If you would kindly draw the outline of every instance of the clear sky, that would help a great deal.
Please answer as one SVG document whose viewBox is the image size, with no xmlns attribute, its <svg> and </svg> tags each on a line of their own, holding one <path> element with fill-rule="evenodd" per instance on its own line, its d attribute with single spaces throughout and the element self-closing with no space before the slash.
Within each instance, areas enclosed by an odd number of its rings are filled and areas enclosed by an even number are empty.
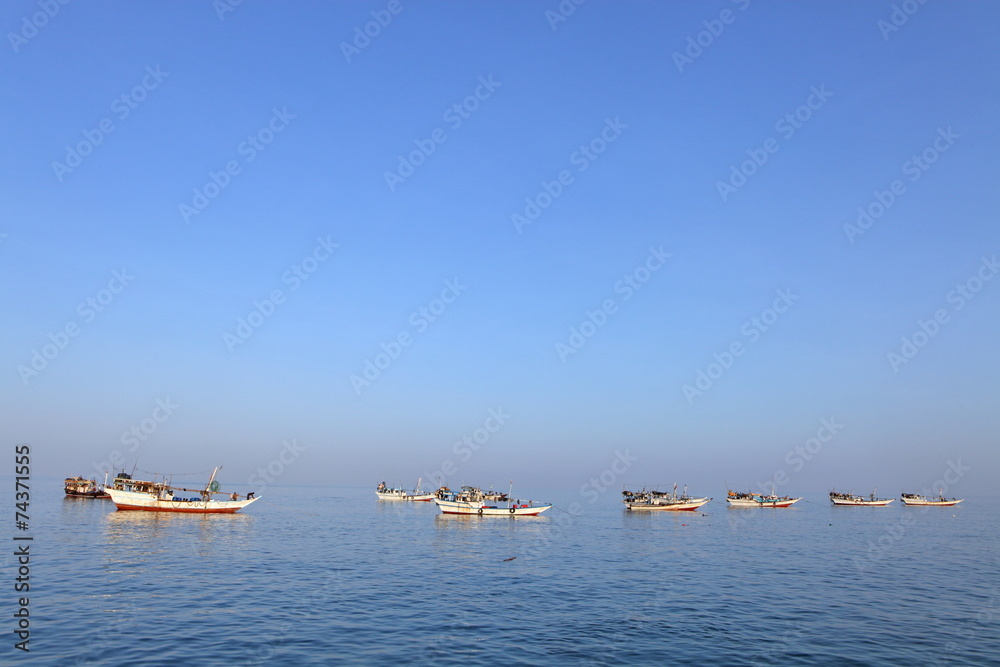
<svg viewBox="0 0 1000 667">
<path fill-rule="evenodd" d="M 997 3 L 983 2 L 512 2 L 72 2 L 15 0 L 3 4 L 2 217 L 0 223 L 2 431 L 7 442 L 33 444 L 36 474 L 91 475 L 115 457 L 141 469 L 181 473 L 225 464 L 224 482 L 243 485 L 270 465 L 272 484 L 412 484 L 442 469 L 447 482 L 575 489 L 604 477 L 600 486 L 685 483 L 707 496 L 777 478 L 780 493 L 824 492 L 833 486 L 889 494 L 929 487 L 948 473 L 950 495 L 993 493 L 998 465 L 1000 273 Z"/>
</svg>

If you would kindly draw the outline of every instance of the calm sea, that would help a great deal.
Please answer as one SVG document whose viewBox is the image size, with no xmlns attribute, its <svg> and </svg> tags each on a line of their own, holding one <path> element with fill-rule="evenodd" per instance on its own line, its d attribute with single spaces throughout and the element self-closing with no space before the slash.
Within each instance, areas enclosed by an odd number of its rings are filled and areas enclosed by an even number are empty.
<svg viewBox="0 0 1000 667">
<path fill-rule="evenodd" d="M 80 665 L 329 665 L 416 664 L 965 665 L 1000 664 L 1000 509 L 994 499 L 972 498 L 955 508 L 835 508 L 819 495 L 786 510 L 728 509 L 721 493 L 697 513 L 628 513 L 613 492 L 591 504 L 574 492 L 521 492 L 519 497 L 554 502 L 559 507 L 538 518 L 445 517 L 431 504 L 378 502 L 371 488 L 271 487 L 253 507 L 236 515 L 194 516 L 114 511 L 111 501 L 63 499 L 60 479 L 33 481 L 31 515 L 30 655 L 14 649 L 14 620 L 8 613 L 3 664 Z M 16 609 L 14 558 L 3 559 L 7 610 Z M 575 503 L 583 507 L 577 517 L 565 512 Z"/>
</svg>

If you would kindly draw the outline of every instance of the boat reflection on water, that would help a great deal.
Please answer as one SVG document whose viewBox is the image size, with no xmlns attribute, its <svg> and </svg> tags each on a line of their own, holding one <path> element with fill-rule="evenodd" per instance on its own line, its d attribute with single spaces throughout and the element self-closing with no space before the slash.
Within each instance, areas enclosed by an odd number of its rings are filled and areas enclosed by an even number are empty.
<svg viewBox="0 0 1000 667">
<path fill-rule="evenodd" d="M 475 572 L 488 563 L 497 564 L 509 560 L 530 558 L 560 550 L 573 533 L 560 524 L 558 518 L 542 515 L 526 516 L 506 521 L 484 520 L 478 515 L 435 513 L 433 525 L 436 533 L 433 542 L 435 553 L 452 568 L 457 565 Z"/>
<path fill-rule="evenodd" d="M 230 548 L 249 548 L 253 531 L 253 516 L 239 513 L 223 514 L 202 514 L 196 516 L 157 512 L 131 512 L 111 511 L 104 518 L 103 526 L 110 553 L 119 556 L 108 562 L 153 563 L 167 551 L 176 552 L 176 544 L 186 544 L 188 548 L 194 546 L 193 554 L 210 555 L 217 550 L 218 543 L 224 543 Z"/>
<path fill-rule="evenodd" d="M 435 515 L 435 525 L 439 527 L 456 526 L 477 528 L 486 525 L 478 514 L 453 514 L 439 513 Z M 551 517 L 544 515 L 538 514 L 536 515 L 527 515 L 519 516 L 519 522 L 524 524 L 539 523 L 551 523 Z M 494 525 L 511 525 L 511 521 L 506 523 L 494 523 Z M 521 522 L 520 519 L 526 520 Z"/>
</svg>

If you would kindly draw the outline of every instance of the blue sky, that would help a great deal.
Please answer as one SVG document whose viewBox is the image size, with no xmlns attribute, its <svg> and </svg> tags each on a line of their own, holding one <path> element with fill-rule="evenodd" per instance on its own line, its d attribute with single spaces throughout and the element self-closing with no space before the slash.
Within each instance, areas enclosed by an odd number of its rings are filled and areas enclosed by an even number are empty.
<svg viewBox="0 0 1000 667">
<path fill-rule="evenodd" d="M 18 1 L 4 4 L 3 206 L 0 243 L 3 430 L 10 443 L 31 442 L 39 475 L 89 474 L 116 456 L 149 471 L 184 472 L 225 464 L 228 484 L 245 484 L 270 466 L 272 483 L 407 483 L 449 466 L 446 482 L 577 488 L 604 474 L 604 486 L 685 483 L 706 495 L 775 478 L 787 493 L 822 492 L 834 486 L 891 493 L 930 486 L 961 460 L 955 494 L 991 493 L 998 463 L 998 249 L 998 7 L 990 3 L 806 2 L 613 3 L 589 0 L 564 17 L 557 2 L 460 3 L 54 3 Z"/>
</svg>

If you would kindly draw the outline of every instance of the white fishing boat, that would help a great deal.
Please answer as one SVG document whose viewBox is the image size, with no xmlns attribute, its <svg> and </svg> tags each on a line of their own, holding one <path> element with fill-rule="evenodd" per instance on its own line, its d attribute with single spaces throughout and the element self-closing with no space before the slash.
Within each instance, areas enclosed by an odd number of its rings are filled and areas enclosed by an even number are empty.
<svg viewBox="0 0 1000 667">
<path fill-rule="evenodd" d="M 219 485 L 215 478 L 219 468 L 215 468 L 205 489 L 190 489 L 173 486 L 164 480 L 158 481 L 147 481 L 116 478 L 116 482 L 121 482 L 121 488 L 108 488 L 107 491 L 118 510 L 190 513 L 234 513 L 260 499 L 250 492 L 241 500 L 237 492 L 227 493 L 219 491 Z M 197 496 L 183 497 L 183 492 L 196 493 Z M 216 500 L 213 495 L 224 495 L 225 499 Z"/>
<path fill-rule="evenodd" d="M 677 484 L 675 483 L 671 492 L 649 491 L 643 489 L 637 492 L 622 490 L 623 502 L 629 510 L 674 511 L 693 511 L 713 500 L 706 497 L 692 497 L 687 494 L 687 489 L 686 485 L 682 494 L 677 494 Z"/>
<path fill-rule="evenodd" d="M 507 500 L 505 504 L 487 504 L 498 502 L 487 498 L 487 494 L 477 487 L 463 486 L 461 491 L 455 492 L 443 487 L 435 494 L 434 501 L 444 514 L 452 514 L 486 516 L 506 516 L 510 517 L 525 516 L 535 516 L 551 508 L 552 504 L 537 504 L 530 500 L 525 503 Z"/>
<path fill-rule="evenodd" d="M 727 500 L 730 507 L 751 507 L 755 508 L 760 507 L 779 508 L 784 507 L 788 507 L 802 499 L 785 496 L 778 496 L 773 493 L 767 495 L 750 492 L 744 492 L 728 491 Z"/>
<path fill-rule="evenodd" d="M 911 506 L 953 506 L 963 502 L 964 499 L 958 499 L 954 498 L 948 499 L 943 496 L 943 491 L 939 491 L 939 495 L 937 498 L 914 494 L 902 493 L 901 498 L 904 505 Z"/>
<path fill-rule="evenodd" d="M 831 491 L 829 495 L 832 504 L 836 506 L 886 506 L 895 500 L 893 499 L 877 498 L 874 491 L 868 498 L 850 493 L 846 493 Z"/>
<path fill-rule="evenodd" d="M 400 487 L 389 488 L 383 480 L 376 488 L 376 494 L 379 500 L 400 501 L 431 502 L 434 498 L 436 493 L 430 492 L 425 492 L 421 490 L 421 480 L 418 479 L 417 487 L 412 491 L 407 491 Z"/>
</svg>

